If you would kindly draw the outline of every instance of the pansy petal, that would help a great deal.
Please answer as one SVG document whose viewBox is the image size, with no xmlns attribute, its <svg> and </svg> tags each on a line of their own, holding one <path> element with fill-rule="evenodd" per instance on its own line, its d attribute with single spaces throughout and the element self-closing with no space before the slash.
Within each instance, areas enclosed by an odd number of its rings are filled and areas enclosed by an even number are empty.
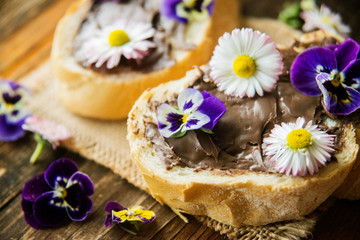
<svg viewBox="0 0 360 240">
<path fill-rule="evenodd" d="M 25 131 L 22 129 L 21 124 L 22 126 L 21 122 L 15 123 L 9 123 L 6 118 L 8 117 L 5 115 L 0 115 L 0 141 L 14 141 L 24 136 L 25 135 Z"/>
<path fill-rule="evenodd" d="M 203 97 L 201 93 L 197 90 L 192 88 L 188 88 L 180 93 L 177 100 L 179 109 L 184 113 L 190 113 L 194 111 L 201 105 L 203 101 Z"/>
<path fill-rule="evenodd" d="M 33 214 L 33 202 L 27 201 L 24 199 L 22 199 L 21 205 L 24 213 L 24 217 L 27 223 L 33 228 L 38 229 L 43 229 L 47 227 L 39 223 L 38 222 L 35 218 Z"/>
<path fill-rule="evenodd" d="M 339 71 L 341 71 L 352 61 L 356 59 L 359 52 L 359 44 L 352 39 L 349 38 L 339 45 L 334 51 L 334 53 L 336 57 L 338 68 Z"/>
<path fill-rule="evenodd" d="M 111 226 L 112 220 L 112 214 L 109 214 L 105 217 L 104 226 L 107 227 Z"/>
<path fill-rule="evenodd" d="M 183 115 L 177 110 L 173 107 L 167 104 L 163 104 L 157 108 L 157 115 L 159 130 L 162 135 L 167 138 L 179 131 L 182 124 L 182 120 L 181 120 Z"/>
<path fill-rule="evenodd" d="M 198 112 L 194 112 L 193 114 L 189 115 L 188 119 L 187 117 L 187 121 L 185 124 L 183 128 L 185 130 L 193 130 L 198 129 L 202 127 L 209 122 L 210 122 L 210 117 L 202 113 Z"/>
<path fill-rule="evenodd" d="M 360 106 L 360 93 L 357 91 L 351 88 L 346 87 L 345 90 L 349 93 L 351 100 L 346 102 L 338 101 L 334 96 L 330 96 L 328 101 L 324 101 L 327 109 L 330 113 L 338 115 L 347 115 L 353 112 L 359 108 Z"/>
<path fill-rule="evenodd" d="M 203 128 L 212 130 L 220 118 L 224 115 L 227 110 L 224 104 L 222 101 L 206 91 L 203 91 L 202 94 L 204 96 L 204 100 L 202 105 L 198 108 L 198 112 L 200 112 L 208 116 L 210 119 L 209 123 L 203 126 Z"/>
<path fill-rule="evenodd" d="M 360 59 L 354 61 L 346 67 L 343 71 L 343 72 L 345 76 L 345 84 L 354 88 L 358 90 L 360 90 L 360 87 L 358 83 L 360 80 Z M 354 86 L 350 86 L 353 84 L 354 84 Z"/>
<path fill-rule="evenodd" d="M 47 192 L 38 197 L 34 203 L 33 207 L 34 213 L 34 217 L 37 221 L 38 223 L 47 227 L 56 227 L 60 225 L 66 221 L 67 217 L 66 211 L 64 207 L 59 206 L 55 205 L 56 199 L 53 198 L 53 192 Z"/>
<path fill-rule="evenodd" d="M 304 51 L 298 55 L 294 61 L 290 71 L 290 78 L 293 85 L 297 90 L 307 95 L 312 96 L 321 96 L 321 90 L 319 89 L 315 78 L 319 74 L 318 69 L 322 67 L 322 71 L 327 72 L 331 72 L 331 70 L 336 69 L 336 61 L 335 56 L 332 51 L 326 48 L 322 47 L 315 47 Z"/>
<path fill-rule="evenodd" d="M 78 167 L 77 166 L 72 160 L 65 158 L 61 158 L 50 164 L 50 165 L 45 172 L 45 179 L 49 185 L 53 188 L 55 188 L 56 184 L 56 183 L 60 184 L 65 187 L 66 186 L 66 182 L 74 173 L 78 171 Z"/>
<path fill-rule="evenodd" d="M 43 193 L 48 192 L 52 190 L 49 186 L 45 180 L 44 175 L 44 173 L 40 173 L 42 174 L 39 174 L 34 177 L 27 182 L 25 184 L 22 190 L 21 195 L 22 193 L 22 198 L 28 201 L 32 202 L 36 200 L 36 198 L 43 194 Z"/>
<path fill-rule="evenodd" d="M 81 188 L 81 192 L 86 195 L 89 196 L 93 194 L 94 192 L 94 186 L 90 178 L 85 174 L 80 172 L 76 172 L 71 176 L 67 185 L 68 186 L 74 184 L 78 184 Z"/>
<path fill-rule="evenodd" d="M 109 201 L 105 206 L 105 209 L 104 210 L 110 213 L 113 211 L 111 210 L 118 211 L 126 209 L 118 203 L 113 201 Z"/>
<path fill-rule="evenodd" d="M 72 206 L 72 208 L 68 207 L 66 207 L 66 211 L 71 220 L 76 221 L 81 221 L 85 219 L 87 215 L 92 209 L 93 204 L 90 198 L 89 198 L 85 195 L 78 195 L 77 199 L 78 203 L 78 205 L 76 206 Z"/>
</svg>

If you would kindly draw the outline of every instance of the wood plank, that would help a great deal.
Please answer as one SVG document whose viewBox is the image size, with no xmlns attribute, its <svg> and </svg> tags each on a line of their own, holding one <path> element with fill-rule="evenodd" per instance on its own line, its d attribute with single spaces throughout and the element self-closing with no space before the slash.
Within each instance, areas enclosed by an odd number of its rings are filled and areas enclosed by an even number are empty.
<svg viewBox="0 0 360 240">
<path fill-rule="evenodd" d="M 17 0 L 0 0 L 0 17 L 1 15 L 0 22 L 0 41 L 7 37 L 16 30 L 22 26 L 36 16 L 41 12 L 47 10 L 45 9 L 55 1 L 53 0 L 33 0 L 29 1 Z"/>
<path fill-rule="evenodd" d="M 224 237 L 191 218 L 189 224 L 185 224 L 168 208 L 159 204 L 143 191 L 137 189 L 109 170 L 83 158 L 76 154 L 63 150 L 54 152 L 50 149 L 46 149 L 38 164 L 33 166 L 28 163 L 28 159 L 36 144 L 29 134 L 25 139 L 12 143 L 0 143 L 0 187 L 0 228 L 0 239 L 136 239 L 223 239 Z M 60 228 L 38 231 L 30 228 L 25 222 L 21 208 L 21 197 L 20 192 L 24 183 L 36 174 L 45 170 L 49 163 L 60 156 L 66 156 L 74 159 L 80 167 L 80 170 L 88 174 L 93 180 L 95 184 L 95 193 L 93 197 L 94 207 L 88 218 L 83 222 L 77 223 L 73 222 Z M 49 57 L 54 30 L 58 19 L 62 16 L 66 8 L 74 0 L 54 0 L 51 6 L 47 8 L 44 12 L 9 36 L 6 41 L 0 42 L 0 76 L 18 80 Z M 321 219 L 316 227 L 313 239 L 358 239 L 360 232 L 360 210 L 360 201 L 338 201 Z M 103 209 L 108 200 L 120 201 L 124 206 L 130 206 L 138 203 L 150 208 L 157 213 L 157 220 L 152 224 L 144 226 L 139 236 L 135 237 L 126 233 L 117 225 L 107 228 L 103 227 L 103 221 L 106 214 Z M 250 0 L 245 0 L 245 9 L 253 11 L 260 11 L 261 4 L 255 4 Z M 276 1 L 273 9 L 264 7 L 265 15 L 273 14 L 276 8 L 282 1 Z M 351 19 L 358 25 L 360 14 L 349 14 L 343 18 Z M 32 4 L 46 0 L 34 0 L 30 1 L 14 0 Z M 0 0 L 0 9 L 9 0 Z M 4 19 L 2 14 L 0 21 Z M 21 16 L 19 10 L 17 14 Z"/>
<path fill-rule="evenodd" d="M 32 166 L 29 162 L 29 158 L 34 150 L 36 145 L 35 140 L 32 139 L 32 134 L 27 134 L 29 135 L 19 141 L 6 143 L 0 146 L 0 151 L 7 154 L 1 155 L 0 167 L 5 169 L 5 173 L 1 176 L 0 181 L 0 186 L 7 186 L 1 188 L 0 193 L 0 210 L 6 204 L 19 194 L 25 182 L 27 181 L 36 174 L 46 168 L 49 162 L 44 159 L 50 159 L 54 157 L 54 152 L 49 150 L 47 151 L 45 150 L 41 156 L 42 161 L 40 161 L 36 164 Z"/>
<path fill-rule="evenodd" d="M 16 67 L 18 62 L 22 60 L 27 54 L 30 54 L 40 48 L 45 44 L 51 42 L 51 39 L 55 30 L 56 25 L 59 20 L 64 14 L 67 8 L 74 0 L 58 0 L 45 11 L 11 35 L 5 40 L 0 42 L 0 60 L 0 74 L 2 77 L 6 77 L 5 71 L 12 67 Z M 40 63 L 34 60 L 33 64 Z M 48 53 L 46 57 L 49 57 Z"/>
</svg>

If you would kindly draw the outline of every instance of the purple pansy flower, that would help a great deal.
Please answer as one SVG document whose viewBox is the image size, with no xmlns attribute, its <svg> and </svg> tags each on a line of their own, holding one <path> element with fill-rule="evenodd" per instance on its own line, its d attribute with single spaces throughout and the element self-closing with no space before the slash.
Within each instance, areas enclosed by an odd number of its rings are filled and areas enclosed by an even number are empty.
<svg viewBox="0 0 360 240">
<path fill-rule="evenodd" d="M 45 172 L 36 176 L 27 182 L 22 190 L 22 206 L 24 213 L 25 219 L 30 226 L 36 229 L 42 229 L 52 227 L 56 227 L 62 224 L 69 218 L 74 221 L 83 221 L 92 208 L 92 202 L 89 196 L 93 194 L 94 190 L 93 183 L 87 175 L 78 171 L 77 165 L 71 159 L 61 158 L 51 164 Z"/>
<path fill-rule="evenodd" d="M 28 115 L 27 111 L 24 109 L 24 105 L 29 95 L 29 90 L 22 86 L 12 81 L 0 81 L 0 141 L 14 141 L 24 136 L 25 132 L 21 127 L 25 120 Z"/>
<path fill-rule="evenodd" d="M 210 16 L 213 12 L 214 4 L 214 0 L 164 0 L 161 9 L 161 13 L 171 19 L 175 19 L 181 23 L 185 24 L 193 20 L 201 20 Z"/>
<path fill-rule="evenodd" d="M 127 223 L 131 223 L 135 228 L 136 232 L 133 231 L 120 225 L 124 230 L 130 233 L 135 235 L 140 229 L 139 223 L 143 223 L 148 224 L 155 220 L 155 213 L 140 206 L 138 206 L 127 209 L 122 206 L 116 202 L 110 201 L 106 204 L 105 209 L 109 214 L 106 216 L 104 224 L 106 227 L 110 226 L 112 222 L 121 223 L 119 224 Z"/>
<path fill-rule="evenodd" d="M 310 96 L 323 96 L 322 100 L 325 108 L 330 114 L 347 115 L 357 110 L 360 106 L 360 60 L 358 57 L 360 46 L 353 39 L 348 39 L 339 45 L 331 45 L 327 47 L 316 47 L 306 50 L 297 56 L 293 63 L 290 73 L 290 78 L 293 85 L 298 91 Z"/>
<path fill-rule="evenodd" d="M 162 135 L 167 138 L 172 136 L 175 137 L 181 137 L 189 130 L 201 129 L 205 131 L 211 131 L 222 116 L 227 111 L 223 102 L 211 94 L 206 91 L 200 92 L 192 88 L 188 88 L 180 93 L 177 100 L 178 107 L 173 107 L 167 104 L 163 104 L 157 108 L 157 115 L 159 130 Z"/>
</svg>

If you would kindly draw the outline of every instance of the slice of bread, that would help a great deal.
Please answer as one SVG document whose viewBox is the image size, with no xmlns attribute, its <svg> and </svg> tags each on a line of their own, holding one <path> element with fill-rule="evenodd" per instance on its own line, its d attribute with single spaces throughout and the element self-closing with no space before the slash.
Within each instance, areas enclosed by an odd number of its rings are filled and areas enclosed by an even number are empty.
<svg viewBox="0 0 360 240">
<path fill-rule="evenodd" d="M 359 146 L 355 143 L 355 133 L 351 124 L 345 127 L 341 141 L 344 143 L 342 147 L 335 155 L 337 161 L 332 161 L 325 167 L 320 169 L 318 173 L 304 177 L 295 177 L 277 173 L 256 172 L 247 170 L 235 171 L 229 174 L 221 170 L 206 170 L 196 171 L 192 168 L 176 166 L 169 171 L 150 140 L 145 137 L 146 125 L 150 123 L 157 124 L 156 113 L 153 103 L 157 105 L 174 98 L 183 90 L 192 86 L 201 76 L 200 70 L 192 70 L 182 79 L 164 84 L 143 93 L 134 106 L 129 115 L 128 122 L 128 140 L 130 145 L 132 161 L 135 161 L 145 180 L 153 197 L 172 208 L 175 213 L 186 213 L 194 215 L 205 215 L 220 222 L 234 226 L 249 225 L 261 225 L 279 221 L 300 219 L 314 210 L 323 202 L 341 185 L 353 166 Z"/>
<path fill-rule="evenodd" d="M 171 50 L 170 55 L 176 62 L 173 66 L 160 69 L 145 73 L 140 71 L 128 71 L 124 73 L 111 74 L 107 73 L 101 73 L 88 68 L 83 67 L 74 57 L 74 39 L 92 7 L 93 1 L 89 0 L 78 0 L 70 7 L 63 18 L 59 22 L 55 33 L 51 57 L 56 79 L 55 82 L 59 99 L 70 111 L 83 116 L 104 119 L 118 119 L 125 118 L 129 112 L 133 104 L 143 91 L 150 87 L 154 87 L 163 82 L 182 77 L 185 73 L 195 65 L 201 65 L 206 63 L 210 58 L 218 38 L 225 32 L 239 26 L 240 20 L 239 15 L 240 11 L 239 0 L 222 0 L 216 1 L 213 15 L 206 20 L 197 22 L 191 22 L 184 27 L 184 34 L 185 42 L 196 44 L 196 48 L 191 50 Z"/>
</svg>

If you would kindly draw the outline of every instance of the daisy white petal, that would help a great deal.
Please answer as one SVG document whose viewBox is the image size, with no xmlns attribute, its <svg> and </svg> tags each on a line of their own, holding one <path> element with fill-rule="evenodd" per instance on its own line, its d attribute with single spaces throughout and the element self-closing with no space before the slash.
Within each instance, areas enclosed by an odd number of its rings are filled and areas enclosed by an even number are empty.
<svg viewBox="0 0 360 240">
<path fill-rule="evenodd" d="M 312 120 L 305 125 L 305 118 L 298 118 L 295 123 L 284 123 L 275 126 L 268 137 L 264 139 L 263 150 L 264 148 L 264 153 L 273 164 L 275 169 L 282 173 L 289 175 L 291 174 L 295 176 L 304 176 L 308 173 L 312 175 L 318 171 L 320 167 L 325 166 L 326 162 L 330 160 L 331 154 L 334 150 L 334 135 L 330 135 L 316 127 L 316 125 L 312 125 Z"/>
<path fill-rule="evenodd" d="M 150 53 L 149 49 L 157 47 L 155 43 L 148 40 L 154 36 L 155 32 L 150 23 L 136 22 L 125 19 L 118 19 L 111 25 L 98 29 L 94 30 L 87 40 L 85 40 L 78 50 L 76 56 L 79 61 L 88 66 L 95 63 L 95 67 L 99 68 L 105 64 L 108 69 L 111 69 L 119 65 L 122 55 L 127 59 L 134 59 L 138 60 L 142 59 Z"/>
<path fill-rule="evenodd" d="M 344 24 L 343 23 L 340 15 L 331 11 L 326 5 L 322 5 L 319 10 L 318 8 L 302 12 L 301 16 L 305 22 L 303 26 L 303 31 L 309 31 L 317 29 L 320 29 L 330 33 L 339 34 L 342 36 L 346 36 L 351 32 L 350 27 Z"/>
<path fill-rule="evenodd" d="M 226 32 L 219 40 L 219 44 L 215 48 L 213 56 L 210 61 L 211 70 L 210 75 L 218 87 L 220 91 L 224 91 L 228 95 L 243 97 L 254 97 L 256 93 L 261 96 L 264 94 L 264 91 L 269 92 L 273 90 L 282 71 L 283 65 L 281 55 L 276 49 L 275 43 L 271 42 L 270 37 L 258 31 L 254 31 L 251 29 L 247 28 L 245 29 L 234 29 L 231 34 Z"/>
</svg>

